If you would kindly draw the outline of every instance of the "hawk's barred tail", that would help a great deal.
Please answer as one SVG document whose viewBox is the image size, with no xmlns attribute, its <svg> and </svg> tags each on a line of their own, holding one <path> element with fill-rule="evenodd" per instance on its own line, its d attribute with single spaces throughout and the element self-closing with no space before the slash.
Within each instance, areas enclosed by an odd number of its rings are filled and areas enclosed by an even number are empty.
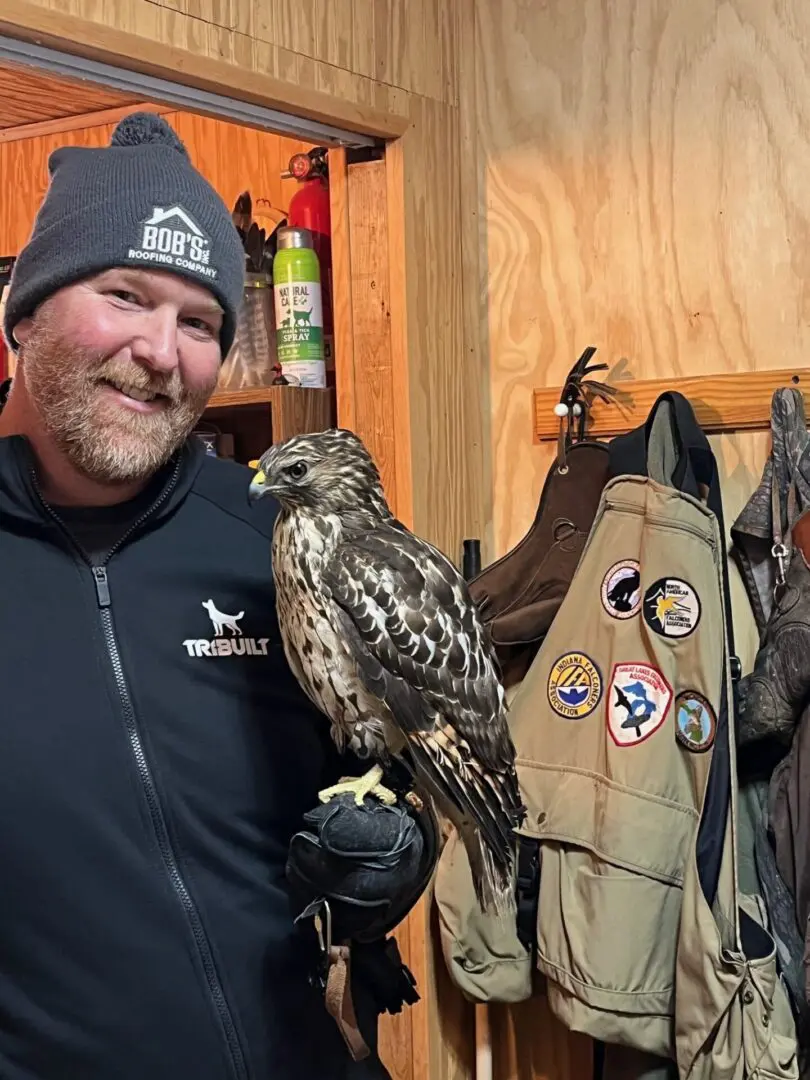
<svg viewBox="0 0 810 1080">
<path fill-rule="evenodd" d="M 473 757 L 469 746 L 449 724 L 429 732 L 409 736 L 411 749 L 423 779 L 431 788 L 439 806 L 456 827 L 467 852 L 479 905 L 486 911 L 506 912 L 514 910 L 515 867 L 517 841 L 513 829 L 522 822 L 524 812 L 514 768 L 508 764 L 499 772 L 487 769 Z"/>
<path fill-rule="evenodd" d="M 474 883 L 480 881 L 476 888 L 477 901 L 484 911 L 492 910 L 500 914 L 515 912 L 517 848 L 517 839 L 513 831 L 522 824 L 526 813 L 520 794 L 515 770 L 511 768 L 499 773 L 485 772 L 481 778 L 492 790 L 495 798 L 502 829 L 502 845 L 495 849 L 485 843 L 479 843 L 480 855 L 475 850 L 474 841 L 467 845 L 468 858 L 478 857 L 481 863 L 481 875 L 473 875 Z M 489 806 L 493 805 L 490 797 Z M 469 854 L 472 846 L 473 854 Z"/>
<path fill-rule="evenodd" d="M 516 839 L 512 839 L 510 857 L 505 861 L 495 855 L 478 830 L 468 825 L 464 825 L 458 830 L 466 851 L 470 865 L 475 894 L 479 906 L 483 912 L 503 916 L 516 916 Z"/>
</svg>

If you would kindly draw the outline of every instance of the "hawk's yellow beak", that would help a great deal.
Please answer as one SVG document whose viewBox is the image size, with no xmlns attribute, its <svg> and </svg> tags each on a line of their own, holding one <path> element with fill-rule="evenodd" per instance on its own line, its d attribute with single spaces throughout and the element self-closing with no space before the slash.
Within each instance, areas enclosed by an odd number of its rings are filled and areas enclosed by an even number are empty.
<svg viewBox="0 0 810 1080">
<path fill-rule="evenodd" d="M 266 476 L 260 468 L 254 475 L 249 488 L 249 501 L 254 502 L 266 494 Z"/>
</svg>

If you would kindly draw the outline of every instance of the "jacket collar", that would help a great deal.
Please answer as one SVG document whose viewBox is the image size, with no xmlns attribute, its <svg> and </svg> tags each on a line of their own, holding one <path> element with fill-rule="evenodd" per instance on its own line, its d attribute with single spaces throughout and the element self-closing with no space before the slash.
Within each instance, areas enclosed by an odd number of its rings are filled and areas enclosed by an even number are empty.
<svg viewBox="0 0 810 1080">
<path fill-rule="evenodd" d="M 0 438 L 0 530 L 4 519 L 12 519 L 46 528 L 53 527 L 53 520 L 44 505 L 37 488 L 35 458 L 29 440 L 20 434 Z M 205 450 L 200 440 L 192 434 L 186 441 L 171 461 L 175 468 L 168 469 L 166 483 L 155 496 L 154 509 L 148 518 L 151 524 L 170 515 L 184 500 L 193 486 L 205 458 Z"/>
</svg>

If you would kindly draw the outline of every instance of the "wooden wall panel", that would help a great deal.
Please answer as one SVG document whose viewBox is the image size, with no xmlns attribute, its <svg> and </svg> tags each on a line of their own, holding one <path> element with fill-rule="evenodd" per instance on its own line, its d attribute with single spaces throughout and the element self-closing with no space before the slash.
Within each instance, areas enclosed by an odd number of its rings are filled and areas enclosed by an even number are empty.
<svg viewBox="0 0 810 1080">
<path fill-rule="evenodd" d="M 513 1006 L 498 1005 L 489 1007 L 489 1011 L 493 1057 L 493 1080 L 589 1080 L 593 1071 L 593 1043 L 582 1035 L 572 1036 L 552 1014 L 544 996 Z"/>
<path fill-rule="evenodd" d="M 0 188 L 6 193 L 0 203 L 0 250 L 4 256 L 17 254 L 28 238 L 38 209 L 48 185 L 47 161 L 49 154 L 60 146 L 70 143 L 86 146 L 101 146 L 109 142 L 114 125 L 106 125 L 0 144 Z"/>
<path fill-rule="evenodd" d="M 251 190 L 256 220 L 269 231 L 273 223 L 262 216 L 266 199 L 273 208 L 285 210 L 297 187 L 297 181 L 280 179 L 291 155 L 309 149 L 309 144 L 239 125 L 182 112 L 163 113 L 185 144 L 194 163 L 212 184 L 231 208 L 242 190 Z M 115 124 L 106 124 L 0 144 L 0 189 L 7 194 L 0 202 L 0 255 L 15 254 L 25 242 L 31 230 L 37 209 L 46 191 L 48 182 L 47 161 L 50 153 L 61 145 L 101 146 L 109 143 Z"/>
<path fill-rule="evenodd" d="M 340 70 L 392 87 L 457 105 L 457 91 L 454 5 L 438 0 L 299 0 L 110 0 L 105 6 L 94 0 L 35 0 L 43 6 L 161 41 L 174 40 L 164 34 L 178 15 L 187 43 L 193 36 L 197 48 L 206 54 L 222 38 L 208 27 L 268 45 L 292 57 L 308 58 L 325 68 Z"/>
<path fill-rule="evenodd" d="M 557 384 L 586 344 L 598 345 L 597 358 L 637 379 L 804 364 L 810 343 L 809 294 L 810 194 L 805 180 L 810 162 L 810 8 L 800 0 L 692 0 L 675 6 L 662 0 L 527 4 L 514 0 L 477 0 L 476 96 L 472 104 L 480 143 L 476 171 L 468 175 L 487 214 L 480 249 L 488 281 L 484 327 L 492 363 L 495 550 L 501 553 L 522 535 L 532 515 L 549 456 L 530 442 L 531 386 Z M 746 437 L 732 440 L 741 462 L 749 462 Z"/>
<path fill-rule="evenodd" d="M 366 442 L 379 467 L 384 490 L 395 513 L 399 513 L 394 441 L 396 435 L 389 421 L 395 409 L 391 339 L 388 225 L 386 202 L 386 166 L 383 160 L 348 165 L 348 237 L 351 283 L 352 356 L 354 370 L 352 412 L 355 428 Z"/>
<path fill-rule="evenodd" d="M 406 198 L 397 202 L 398 181 L 390 190 L 392 211 L 399 204 L 407 224 L 393 225 L 392 261 L 401 253 L 408 292 L 408 315 L 403 352 L 410 360 L 409 386 L 412 468 L 414 477 L 426 478 L 413 487 L 413 520 L 415 528 L 436 543 L 455 563 L 460 563 L 462 538 L 481 536 L 488 521 L 490 492 L 485 472 L 484 432 L 487 425 L 488 400 L 479 357 L 467 358 L 462 327 L 462 222 L 459 183 L 461 136 L 458 111 L 423 97 L 412 99 L 412 126 L 389 154 L 391 169 L 397 173 L 397 160 L 407 158 L 400 184 Z M 414 229 L 418 230 L 418 243 L 411 238 Z"/>
<path fill-rule="evenodd" d="M 107 7 L 94 0 L 4 0 L 0 10 L 0 31 L 130 68 L 216 92 L 227 92 L 238 98 L 383 137 L 397 137 L 405 126 L 395 118 L 408 116 L 410 95 L 403 89 L 322 62 L 251 35 L 245 28 L 253 22 L 251 9 L 240 0 L 236 9 L 237 28 L 231 29 L 185 12 L 157 5 L 150 0 L 110 0 Z M 265 8 L 257 0 L 258 16 Z"/>
</svg>

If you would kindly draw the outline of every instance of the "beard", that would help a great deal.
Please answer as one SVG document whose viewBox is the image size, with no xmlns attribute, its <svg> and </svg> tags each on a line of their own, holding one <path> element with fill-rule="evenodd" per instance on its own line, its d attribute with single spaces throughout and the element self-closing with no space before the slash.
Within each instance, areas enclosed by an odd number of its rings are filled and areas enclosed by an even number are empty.
<svg viewBox="0 0 810 1080">
<path fill-rule="evenodd" d="M 170 460 L 195 427 L 216 385 L 216 375 L 210 385 L 191 390 L 184 386 L 177 368 L 169 374 L 151 371 L 136 362 L 79 348 L 62 338 L 43 310 L 20 353 L 24 381 L 31 400 L 49 436 L 80 473 L 99 483 L 129 483 L 146 479 Z M 162 395 L 161 408 L 144 414 L 117 403 L 106 387 L 111 385 L 121 390 Z"/>
</svg>

